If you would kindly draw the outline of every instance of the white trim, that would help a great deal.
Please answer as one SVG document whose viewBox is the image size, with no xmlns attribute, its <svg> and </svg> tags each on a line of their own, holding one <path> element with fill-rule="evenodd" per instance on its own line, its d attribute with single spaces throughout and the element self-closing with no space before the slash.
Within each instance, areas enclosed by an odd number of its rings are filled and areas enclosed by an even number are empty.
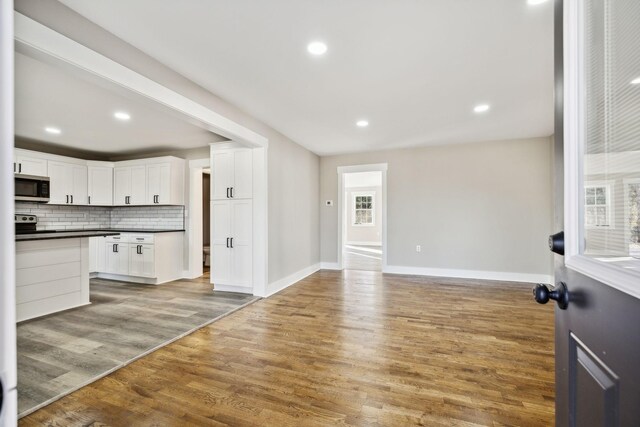
<svg viewBox="0 0 640 427">
<path fill-rule="evenodd" d="M 381 196 L 382 202 L 382 216 L 381 220 L 382 236 L 382 268 L 385 269 L 387 265 L 387 179 L 388 163 L 380 163 L 378 164 L 358 165 L 337 167 L 338 179 L 338 215 L 337 258 L 337 270 L 343 270 L 343 263 L 342 250 L 345 243 L 344 240 L 346 238 L 347 210 L 345 206 L 345 195 L 346 191 L 344 179 L 344 173 L 350 173 L 380 171 L 382 175 L 381 184 L 382 182 L 382 192 Z"/>
<path fill-rule="evenodd" d="M 321 269 L 321 263 L 317 263 L 296 272 L 276 281 L 269 284 L 268 287 L 268 291 L 264 297 L 268 297 L 302 280 L 312 274 L 313 274 Z"/>
<path fill-rule="evenodd" d="M 337 168 L 338 174 L 351 173 L 363 172 L 380 171 L 388 171 L 388 163 L 381 163 L 379 164 L 368 164 L 362 165 L 342 166 Z"/>
<path fill-rule="evenodd" d="M 253 294 L 253 288 L 251 287 L 238 286 L 218 284 L 214 284 L 214 291 L 227 292 L 231 292 L 247 294 Z"/>
<path fill-rule="evenodd" d="M 376 241 L 349 241 L 345 242 L 346 245 L 363 246 L 382 246 L 382 242 L 380 241 L 374 242 Z"/>
<path fill-rule="evenodd" d="M 542 283 L 549 284 L 553 283 L 553 276 L 546 274 L 526 273 L 487 271 L 473 270 L 453 269 L 433 268 L 398 266 L 388 266 L 382 272 L 390 274 L 424 276 L 458 278 L 488 280 L 533 283 Z"/>
<path fill-rule="evenodd" d="M 323 270 L 342 270 L 339 265 L 338 263 L 326 262 L 321 262 L 320 265 L 320 269 Z"/>
<path fill-rule="evenodd" d="M 13 1 L 0 1 L 0 206 L 4 206 L 3 214 L 0 218 L 0 240 L 2 244 L 0 250 L 0 381 L 4 398 L 0 415 L 0 426 L 15 426 L 17 421 L 17 399 L 16 328 L 15 243 L 13 218 L 14 204 L 14 181 L 12 164 L 14 160 L 13 148 L 14 144 L 14 90 Z"/>
<path fill-rule="evenodd" d="M 210 157 L 191 160 L 188 163 L 188 197 L 189 203 L 186 218 L 186 232 L 185 247 L 188 257 L 187 270 L 184 278 L 194 279 L 203 276 L 203 260 L 202 219 L 203 204 L 202 199 L 202 182 L 203 168 L 210 168 Z"/>
<path fill-rule="evenodd" d="M 564 170 L 564 189 L 565 201 L 564 205 L 565 229 L 565 266 L 575 271 L 635 297 L 640 299 L 640 289 L 638 285 L 640 274 L 628 269 L 622 269 L 583 255 L 584 249 L 584 195 L 583 186 L 585 157 L 584 152 L 584 126 L 585 121 L 584 96 L 586 92 L 583 73 L 584 68 L 584 51 L 583 47 L 584 31 L 582 25 L 584 21 L 584 3 L 580 0 L 564 0 Z"/>
<path fill-rule="evenodd" d="M 190 122 L 220 135 L 248 146 L 258 147 L 267 145 L 268 139 L 243 126 L 176 92 L 167 88 L 144 76 L 69 38 L 15 11 L 14 13 L 16 51 L 49 63 L 61 66 L 75 73 L 81 72 L 86 76 L 94 80 L 98 79 L 101 85 L 111 85 L 139 95 L 149 100 L 169 108 L 174 112 L 187 117 Z"/>
</svg>

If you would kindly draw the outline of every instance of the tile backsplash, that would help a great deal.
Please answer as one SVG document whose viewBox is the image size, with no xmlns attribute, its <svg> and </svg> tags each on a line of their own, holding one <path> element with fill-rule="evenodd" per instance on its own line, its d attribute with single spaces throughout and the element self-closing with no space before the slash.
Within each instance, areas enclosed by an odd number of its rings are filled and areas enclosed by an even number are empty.
<svg viewBox="0 0 640 427">
<path fill-rule="evenodd" d="M 37 215 L 38 219 L 37 230 L 60 229 L 105 229 L 109 228 L 124 229 L 184 229 L 184 206 L 142 206 L 120 207 L 76 206 L 40 204 L 36 203 L 15 202 L 15 213 L 27 213 Z"/>
</svg>

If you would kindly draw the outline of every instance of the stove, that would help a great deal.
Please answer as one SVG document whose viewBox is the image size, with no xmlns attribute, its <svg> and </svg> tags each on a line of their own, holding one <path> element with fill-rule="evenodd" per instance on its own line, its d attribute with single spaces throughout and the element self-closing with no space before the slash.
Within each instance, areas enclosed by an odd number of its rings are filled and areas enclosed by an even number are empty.
<svg viewBox="0 0 640 427">
<path fill-rule="evenodd" d="M 29 214 L 15 214 L 14 218 L 15 228 L 15 234 L 31 234 L 37 232 L 36 228 L 37 224 L 37 216 Z"/>
</svg>

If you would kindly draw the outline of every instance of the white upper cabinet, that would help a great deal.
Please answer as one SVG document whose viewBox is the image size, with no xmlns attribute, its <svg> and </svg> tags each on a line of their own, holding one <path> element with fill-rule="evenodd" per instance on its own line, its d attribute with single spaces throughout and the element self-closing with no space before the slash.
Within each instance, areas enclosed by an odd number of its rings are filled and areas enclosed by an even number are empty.
<svg viewBox="0 0 640 427">
<path fill-rule="evenodd" d="M 99 206 L 158 205 L 185 205 L 185 160 L 171 156 L 116 162 L 91 161 L 19 149 L 15 149 L 14 172 L 30 175 L 46 176 L 50 178 L 50 204 L 95 205 Z M 230 164 L 234 161 L 231 157 Z"/>
<path fill-rule="evenodd" d="M 184 165 L 184 160 L 175 158 L 167 158 L 167 161 L 147 164 L 146 168 L 147 174 L 147 204 L 176 205 L 184 205 L 184 176 L 185 172 Z"/>
<path fill-rule="evenodd" d="M 172 157 L 157 158 L 120 162 L 116 163 L 114 171 L 114 205 L 184 205 L 184 160 Z"/>
<path fill-rule="evenodd" d="M 92 205 L 107 206 L 113 205 L 113 179 L 114 167 L 108 164 L 102 165 L 102 162 L 88 162 L 88 204 Z"/>
<path fill-rule="evenodd" d="M 50 204 L 65 204 L 84 205 L 88 204 L 88 185 L 87 166 L 79 164 L 69 163 L 57 161 L 48 161 L 47 166 L 50 182 Z"/>
<path fill-rule="evenodd" d="M 117 163 L 114 169 L 114 205 L 142 205 L 147 204 L 146 198 L 147 194 L 146 165 L 128 166 L 119 166 Z"/>
<path fill-rule="evenodd" d="M 211 189 L 211 200 L 238 199 L 251 199 L 253 191 L 252 186 L 253 173 L 252 172 L 252 150 L 244 148 L 230 149 L 212 150 L 211 157 L 211 164 L 212 168 L 211 175 L 212 180 Z"/>
<path fill-rule="evenodd" d="M 22 150 L 15 150 L 14 165 L 14 173 L 38 176 L 48 176 L 47 165 L 47 160 L 44 158 L 40 158 L 31 156 L 26 152 Z"/>
</svg>

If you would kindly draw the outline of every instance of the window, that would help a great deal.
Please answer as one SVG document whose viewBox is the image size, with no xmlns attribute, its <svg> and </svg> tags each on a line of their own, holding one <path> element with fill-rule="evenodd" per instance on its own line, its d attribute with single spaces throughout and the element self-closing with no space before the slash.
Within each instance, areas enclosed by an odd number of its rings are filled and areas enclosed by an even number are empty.
<svg viewBox="0 0 640 427">
<path fill-rule="evenodd" d="M 372 226 L 375 224 L 374 211 L 374 193 L 359 193 L 353 195 L 352 225 L 357 226 Z"/>
<path fill-rule="evenodd" d="M 612 202 L 613 197 L 611 184 L 595 183 L 585 183 L 585 225 L 590 228 L 603 227 L 613 228 Z"/>
<path fill-rule="evenodd" d="M 640 259 L 640 180 L 636 179 L 624 180 L 625 194 L 625 234 L 626 240 L 629 246 L 629 255 Z"/>
</svg>

